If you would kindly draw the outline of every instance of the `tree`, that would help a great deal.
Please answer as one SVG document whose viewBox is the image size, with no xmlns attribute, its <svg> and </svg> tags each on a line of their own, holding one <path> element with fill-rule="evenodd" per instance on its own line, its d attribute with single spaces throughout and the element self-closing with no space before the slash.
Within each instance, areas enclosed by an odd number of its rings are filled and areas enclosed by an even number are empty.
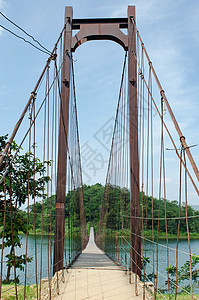
<svg viewBox="0 0 199 300">
<path fill-rule="evenodd" d="M 184 293 L 186 291 L 190 293 L 191 292 L 190 277 L 190 262 L 188 259 L 177 271 L 177 284 L 178 288 L 177 291 L 179 294 Z M 191 258 L 192 281 L 192 286 L 193 290 L 198 287 L 199 283 L 199 271 L 197 267 L 198 267 L 199 261 L 199 255 L 194 254 Z M 165 269 L 169 272 L 170 289 L 172 295 L 175 292 L 176 288 L 176 268 L 174 265 L 170 265 L 168 269 Z M 169 281 L 165 281 L 165 285 L 167 286 Z M 167 292 L 167 289 L 161 291 Z"/>
<path fill-rule="evenodd" d="M 35 221 L 35 226 L 40 234 L 42 230 L 46 235 L 50 230 L 52 234 L 53 231 L 54 233 L 55 225 L 55 195 L 51 195 L 53 196 L 47 198 L 47 197 L 41 201 L 37 201 L 36 203 L 29 206 L 29 225 L 30 223 L 32 230 L 34 227 L 34 223 Z M 43 212 L 43 217 L 42 214 L 42 210 Z M 43 218 L 43 223 L 42 221 Z"/>
<path fill-rule="evenodd" d="M 7 261 L 6 260 L 7 269 L 6 284 L 14 280 L 10 279 L 11 268 L 14 267 L 23 270 L 26 263 L 31 261 L 33 259 L 25 254 L 21 255 L 14 255 L 17 247 L 21 248 L 21 241 L 19 235 L 20 232 L 26 233 L 27 229 L 27 214 L 20 210 L 21 206 L 25 203 L 28 197 L 32 198 L 45 197 L 44 190 L 44 185 L 51 179 L 47 176 L 44 176 L 46 170 L 46 166 L 51 164 L 47 161 L 41 162 L 39 158 L 35 158 L 33 152 L 27 152 L 23 154 L 18 153 L 11 164 L 12 152 L 18 148 L 17 144 L 13 142 L 10 153 L 6 156 L 0 170 L 0 178 L 1 178 L 6 168 L 8 168 L 8 172 L 5 177 L 4 181 L 0 185 L 0 237 L 3 241 L 1 247 L 5 248 L 10 247 L 10 253 L 6 255 Z M 8 135 L 0 136 L 0 153 L 4 149 Z M 31 147 L 34 151 L 35 144 Z M 19 282 L 18 276 L 15 281 Z"/>
<path fill-rule="evenodd" d="M 101 184 L 97 183 L 96 184 L 91 186 L 89 185 L 83 185 L 84 200 L 85 212 L 86 217 L 86 221 L 92 223 L 93 225 L 99 221 L 100 212 L 102 200 L 104 195 L 104 188 Z"/>
<path fill-rule="evenodd" d="M 126 188 L 121 188 L 117 186 L 109 185 L 107 194 L 108 206 L 106 218 L 106 227 L 112 235 L 118 228 L 117 224 L 123 222 L 123 227 L 128 229 L 130 226 L 130 191 Z M 103 198 L 106 188 L 99 183 L 92 185 L 83 185 L 84 203 L 86 219 L 87 223 L 92 224 L 96 229 L 99 221 Z M 54 219 L 55 211 L 55 195 L 52 196 L 41 201 L 37 201 L 35 205 L 30 205 L 30 216 L 29 218 L 30 224 L 34 226 L 34 211 L 36 212 L 35 219 L 36 227 L 38 231 L 41 231 L 42 217 L 40 213 L 43 205 L 43 231 L 47 232 L 47 227 L 48 219 L 51 226 L 51 230 L 53 233 L 55 221 Z M 143 204 L 141 207 L 141 216 L 143 208 L 143 218 L 147 217 L 147 227 L 146 224 L 146 219 L 143 220 L 144 230 L 146 226 L 148 236 L 152 236 L 152 200 L 153 202 L 153 219 L 154 233 L 155 237 L 157 234 L 159 211 L 159 199 L 149 196 L 140 193 L 140 199 L 143 198 Z M 178 230 L 178 225 L 179 207 L 178 202 L 174 200 L 172 201 L 166 200 L 167 219 L 167 225 L 168 233 L 176 237 Z M 76 198 L 79 193 L 76 191 L 69 191 L 66 197 L 65 216 L 67 220 L 70 214 L 73 210 L 77 219 L 79 214 L 78 207 L 78 199 Z M 160 199 L 160 216 L 161 220 L 159 226 L 159 234 L 165 235 L 166 228 L 165 225 L 165 208 L 164 199 Z M 198 236 L 199 218 L 189 218 L 189 228 L 191 236 Z M 187 232 L 186 219 L 182 218 L 180 224 L 180 236 L 186 236 Z M 191 206 L 188 206 L 188 216 L 199 216 L 199 211 L 194 210 Z M 181 217 L 185 217 L 186 213 L 186 208 L 183 202 L 181 209 Z M 51 212 L 52 217 L 47 219 L 48 212 Z M 73 204 L 71 205 L 71 199 Z"/>
</svg>

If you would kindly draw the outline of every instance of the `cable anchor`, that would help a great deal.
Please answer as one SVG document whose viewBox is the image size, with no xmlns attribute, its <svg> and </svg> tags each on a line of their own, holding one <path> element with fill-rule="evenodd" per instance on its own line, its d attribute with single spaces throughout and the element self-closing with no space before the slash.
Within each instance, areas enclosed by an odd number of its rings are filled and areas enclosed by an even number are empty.
<svg viewBox="0 0 199 300">
<path fill-rule="evenodd" d="M 37 93 L 33 92 L 31 93 L 32 97 L 29 107 L 29 111 L 28 118 L 29 119 L 32 121 L 33 121 L 32 117 L 33 105 L 36 99 L 36 94 Z"/>
<path fill-rule="evenodd" d="M 54 60 L 55 61 L 57 57 L 57 56 L 56 52 L 55 54 L 52 54 L 50 58 L 50 60 Z"/>
<path fill-rule="evenodd" d="M 164 94 L 164 90 L 161 90 L 160 93 L 161 97 L 162 111 L 162 115 L 163 117 L 166 113 L 166 108 L 164 99 L 163 94 Z"/>
<path fill-rule="evenodd" d="M 69 88 L 69 81 L 65 79 L 61 82 L 63 83 L 65 87 Z"/>
</svg>

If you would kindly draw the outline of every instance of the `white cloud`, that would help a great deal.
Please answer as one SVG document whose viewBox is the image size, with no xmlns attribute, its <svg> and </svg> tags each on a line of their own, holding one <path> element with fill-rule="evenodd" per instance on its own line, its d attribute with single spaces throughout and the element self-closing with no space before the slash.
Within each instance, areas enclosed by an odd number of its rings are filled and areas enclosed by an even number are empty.
<svg viewBox="0 0 199 300">
<path fill-rule="evenodd" d="M 5 5 L 5 1 L 4 0 L 0 0 L 0 9 L 4 9 L 6 4 Z"/>
</svg>

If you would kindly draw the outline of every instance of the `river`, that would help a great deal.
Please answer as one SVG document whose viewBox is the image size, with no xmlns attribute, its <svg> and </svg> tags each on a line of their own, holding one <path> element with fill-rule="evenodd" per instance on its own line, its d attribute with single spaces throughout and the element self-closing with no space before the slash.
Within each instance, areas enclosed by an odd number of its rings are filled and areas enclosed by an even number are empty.
<svg viewBox="0 0 199 300">
<path fill-rule="evenodd" d="M 53 247 L 51 247 L 51 253 L 52 255 L 48 254 L 48 240 L 47 236 L 43 236 L 42 253 L 41 250 L 41 236 L 38 235 L 36 239 L 37 253 L 37 273 L 38 275 L 36 279 L 36 275 L 35 240 L 34 236 L 29 236 L 28 241 L 28 255 L 34 258 L 28 265 L 27 268 L 27 284 L 35 284 L 37 279 L 38 283 L 41 278 L 48 277 L 48 259 L 53 259 L 53 251 Z M 166 241 L 159 239 L 158 256 L 158 268 L 159 272 L 158 279 L 158 286 L 163 288 L 166 280 L 167 254 Z M 182 252 L 188 252 L 188 244 L 187 240 L 179 240 L 179 249 L 181 252 L 179 252 L 179 267 L 183 265 L 189 258 L 189 255 Z M 146 257 L 149 257 L 150 261 L 147 265 L 146 273 L 148 274 L 152 273 L 153 267 L 153 247 L 152 243 L 147 241 L 146 244 Z M 175 265 L 176 259 L 176 240 L 171 239 L 173 240 L 169 240 L 169 265 Z M 16 255 L 20 255 L 25 254 L 26 236 L 24 235 L 20 235 L 22 246 L 16 250 Z M 199 254 L 199 240 L 191 240 L 191 250 L 192 254 Z M 68 246 L 69 242 L 68 239 L 65 239 L 65 245 L 66 251 L 64 257 L 68 261 L 69 259 Z M 22 284 L 24 283 L 24 271 L 17 270 L 17 274 Z M 3 278 L 5 278 L 6 272 L 5 262 L 4 264 L 3 269 Z M 156 265 L 156 244 L 154 247 L 154 260 Z M 5 259 L 5 255 L 9 254 L 9 249 L 4 249 L 4 261 Z M 12 269 L 11 276 L 14 279 L 14 272 Z M 41 258 L 42 260 L 42 269 L 41 266 Z M 51 270 L 49 275 L 52 275 Z M 127 250 L 129 253 L 129 248 Z M 145 253 L 142 254 L 145 256 Z M 52 241 L 53 243 L 53 236 Z"/>
</svg>

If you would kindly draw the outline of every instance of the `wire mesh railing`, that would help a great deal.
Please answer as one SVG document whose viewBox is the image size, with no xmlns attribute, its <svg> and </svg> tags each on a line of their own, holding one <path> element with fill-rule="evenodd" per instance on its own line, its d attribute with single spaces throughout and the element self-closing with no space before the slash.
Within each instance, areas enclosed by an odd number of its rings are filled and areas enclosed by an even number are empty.
<svg viewBox="0 0 199 300">
<path fill-rule="evenodd" d="M 79 141 L 73 62 L 72 55 L 64 51 L 64 34 L 66 30 L 66 24 L 48 60 L 40 78 L 9 140 L 6 134 L 0 138 L 1 165 L 0 174 L 0 212 L 1 242 L 0 297 L 12 292 L 16 298 L 26 299 L 29 295 L 31 288 L 35 298 L 42 299 L 43 278 L 47 278 L 48 286 L 48 299 L 52 298 L 52 278 L 55 270 L 60 261 L 55 261 L 54 257 L 55 245 L 61 242 L 63 246 L 63 268 L 67 268 L 79 256 L 87 241 L 87 233 L 84 210 Z M 62 79 L 62 70 L 66 59 L 70 62 L 70 91 L 68 101 L 68 119 L 66 135 L 64 141 L 66 149 L 66 188 L 65 193 L 66 197 L 62 216 L 57 213 L 56 206 L 58 154 L 59 124 L 63 124 L 62 95 L 61 89 L 66 86 Z M 63 236 L 59 238 L 54 237 L 56 219 L 64 218 Z"/>
<path fill-rule="evenodd" d="M 198 272 L 199 254 L 191 238 L 197 236 L 198 212 L 191 208 L 189 201 L 198 198 L 198 189 L 196 180 L 198 173 L 195 163 L 183 136 L 159 81 L 136 26 L 134 18 L 130 18 L 133 25 L 133 41 L 136 45 L 136 51 L 127 54 L 133 56 L 137 67 L 137 79 L 136 86 L 137 92 L 138 124 L 132 124 L 137 128 L 138 134 L 139 172 L 140 208 L 139 212 L 132 207 L 134 192 L 130 186 L 130 178 L 135 175 L 130 168 L 130 134 L 129 127 L 131 115 L 129 109 L 131 100 L 128 91 L 130 84 L 124 75 L 129 71 L 125 62 L 124 66 L 115 121 L 111 149 L 101 213 L 96 240 L 99 246 L 114 260 L 123 266 L 129 274 L 135 271 L 135 295 L 138 292 L 137 283 L 140 279 L 143 284 L 143 300 L 149 290 L 155 299 L 175 299 L 184 293 L 188 299 L 198 299 Z M 140 232 L 132 230 L 135 226 L 140 227 Z M 138 246 L 137 242 L 141 243 L 141 251 Z M 132 137 L 134 144 L 136 139 Z"/>
</svg>

